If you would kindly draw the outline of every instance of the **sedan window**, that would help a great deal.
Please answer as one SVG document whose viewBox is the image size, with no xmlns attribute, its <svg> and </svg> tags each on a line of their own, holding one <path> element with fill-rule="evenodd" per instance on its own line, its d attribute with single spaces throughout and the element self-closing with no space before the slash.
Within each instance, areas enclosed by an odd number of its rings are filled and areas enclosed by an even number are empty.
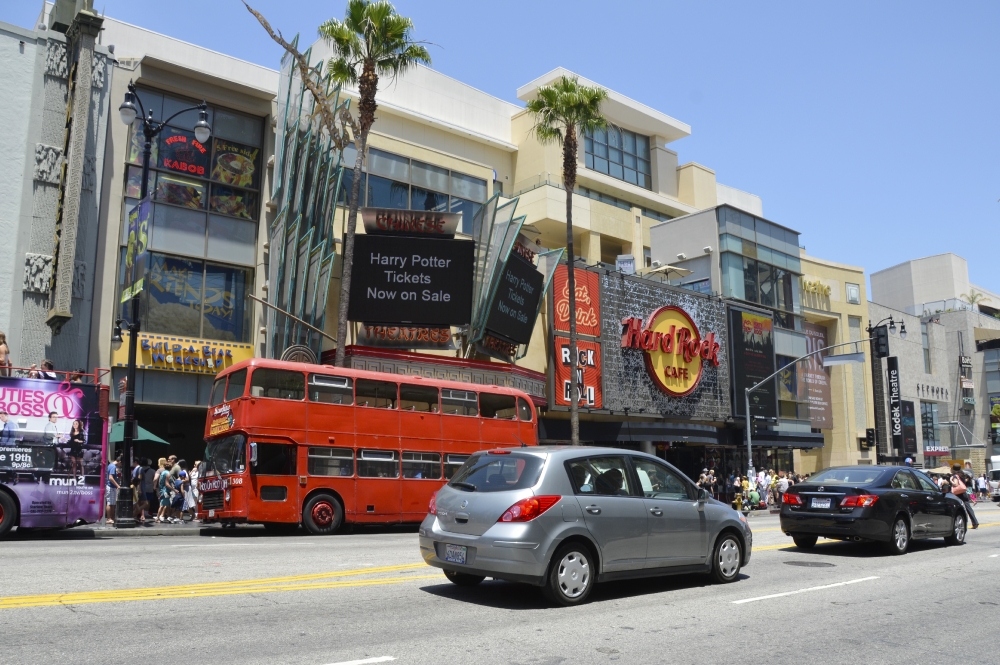
<svg viewBox="0 0 1000 665">
<path fill-rule="evenodd" d="M 686 500 L 692 498 L 689 491 L 689 485 L 674 473 L 666 467 L 645 459 L 632 458 L 645 498 L 660 498 L 670 500 Z"/>
<path fill-rule="evenodd" d="M 913 477 L 908 471 L 900 470 L 895 475 L 891 483 L 891 487 L 895 489 L 919 490 L 916 480 Z"/>
<path fill-rule="evenodd" d="M 600 495 L 612 495 L 631 496 L 631 491 L 626 470 L 624 457 L 601 457 L 578 459 L 567 462 L 567 466 L 574 490 L 577 494 Z"/>
<path fill-rule="evenodd" d="M 938 486 L 929 478 L 925 475 L 919 472 L 914 472 L 914 474 L 921 487 L 924 491 L 935 492 L 939 492 L 940 490 Z"/>
<path fill-rule="evenodd" d="M 813 484 L 817 483 L 828 484 L 843 484 L 862 485 L 871 483 L 877 480 L 883 474 L 883 469 L 877 468 L 868 469 L 850 468 L 833 468 L 817 473 L 809 478 L 809 482 Z"/>
</svg>

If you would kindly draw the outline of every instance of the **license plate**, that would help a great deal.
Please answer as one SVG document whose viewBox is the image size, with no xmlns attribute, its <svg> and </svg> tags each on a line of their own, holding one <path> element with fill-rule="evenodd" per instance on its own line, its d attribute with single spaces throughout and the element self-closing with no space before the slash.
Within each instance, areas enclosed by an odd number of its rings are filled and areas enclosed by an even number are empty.
<svg viewBox="0 0 1000 665">
<path fill-rule="evenodd" d="M 448 544 L 445 547 L 445 561 L 461 564 L 465 564 L 466 562 L 467 547 Z"/>
<path fill-rule="evenodd" d="M 811 502 L 811 507 L 819 509 L 830 509 L 832 500 L 829 498 L 821 499 L 817 498 L 813 498 Z"/>
<path fill-rule="evenodd" d="M 208 511 L 208 515 L 210 518 L 215 516 L 215 510 L 213 509 L 211 509 Z"/>
</svg>

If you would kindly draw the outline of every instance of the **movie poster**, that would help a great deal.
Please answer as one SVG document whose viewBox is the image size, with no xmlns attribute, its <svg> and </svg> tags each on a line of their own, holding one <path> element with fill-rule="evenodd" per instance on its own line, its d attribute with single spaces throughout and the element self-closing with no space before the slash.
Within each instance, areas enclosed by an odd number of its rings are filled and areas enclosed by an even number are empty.
<svg viewBox="0 0 1000 665">
<path fill-rule="evenodd" d="M 833 429 L 833 420 L 831 390 L 829 369 L 823 366 L 823 361 L 826 354 L 822 352 L 812 356 L 801 362 L 802 397 L 809 405 L 811 427 L 821 429 Z M 812 353 L 827 346 L 827 330 L 823 326 L 805 322 L 802 327 L 806 336 L 807 352 Z"/>
<path fill-rule="evenodd" d="M 732 355 L 733 407 L 735 416 L 745 417 L 745 389 L 754 386 L 775 372 L 775 360 L 773 326 L 773 316 L 755 313 L 735 308 L 729 308 Z M 777 392 L 775 380 L 771 380 L 755 389 L 750 395 L 750 415 L 754 417 L 777 419 Z"/>
</svg>

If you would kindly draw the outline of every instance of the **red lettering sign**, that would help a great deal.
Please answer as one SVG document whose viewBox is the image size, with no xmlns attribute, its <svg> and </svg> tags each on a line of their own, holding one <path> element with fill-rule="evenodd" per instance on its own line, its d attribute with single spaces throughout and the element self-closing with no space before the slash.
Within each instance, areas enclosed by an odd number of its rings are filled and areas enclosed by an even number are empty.
<svg viewBox="0 0 1000 665">
<path fill-rule="evenodd" d="M 621 348 L 644 350 L 647 372 L 660 389 L 671 396 L 684 396 L 693 392 L 699 385 L 705 362 L 715 366 L 719 365 L 718 353 L 721 347 L 712 331 L 702 339 L 695 323 L 683 309 L 675 306 L 669 306 L 658 309 L 649 316 L 644 327 L 642 318 L 630 317 L 622 320 Z"/>
</svg>

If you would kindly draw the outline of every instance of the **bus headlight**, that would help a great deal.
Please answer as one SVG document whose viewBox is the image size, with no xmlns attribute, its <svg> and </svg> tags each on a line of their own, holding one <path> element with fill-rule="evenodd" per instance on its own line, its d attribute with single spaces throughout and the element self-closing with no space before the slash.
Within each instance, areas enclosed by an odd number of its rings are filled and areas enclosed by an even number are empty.
<svg viewBox="0 0 1000 665">
<path fill-rule="evenodd" d="M 225 493 L 225 501 L 227 502 L 231 501 L 230 500 L 231 495 L 229 490 L 226 490 Z"/>
</svg>

